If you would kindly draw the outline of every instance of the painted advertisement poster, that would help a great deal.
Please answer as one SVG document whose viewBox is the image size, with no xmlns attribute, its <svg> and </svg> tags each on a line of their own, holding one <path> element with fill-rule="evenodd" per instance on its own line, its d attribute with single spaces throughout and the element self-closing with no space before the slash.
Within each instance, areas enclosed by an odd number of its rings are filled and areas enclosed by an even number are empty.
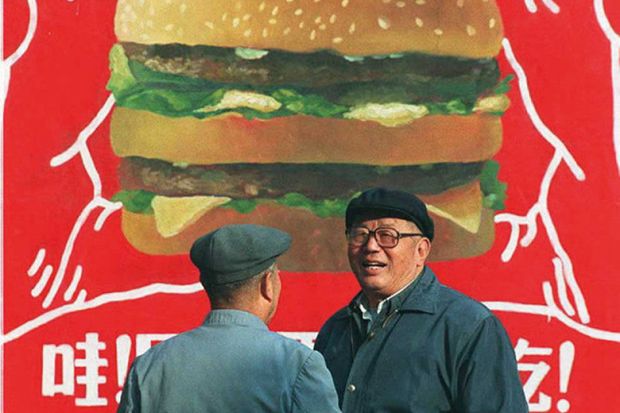
<svg viewBox="0 0 620 413">
<path fill-rule="evenodd" d="M 349 199 L 367 187 L 383 186 L 415 192 L 426 201 L 437 226 L 431 266 L 442 282 L 485 303 L 502 321 L 510 334 L 531 412 L 610 412 L 619 401 L 615 382 L 620 370 L 620 281 L 617 276 L 620 215 L 620 7 L 612 1 L 503 0 L 454 0 L 437 10 L 434 0 L 265 0 L 230 2 L 231 12 L 222 11 L 218 1 L 148 0 L 139 1 L 22 0 L 3 4 L 2 110 L 3 134 L 2 412 L 114 411 L 132 359 L 160 341 L 201 323 L 210 306 L 186 253 L 195 237 L 225 223 L 250 222 L 277 226 L 291 232 L 295 240 L 291 253 L 283 258 L 283 296 L 271 328 L 311 346 L 321 324 L 359 291 L 346 260 L 343 213 Z M 354 19 L 343 10 L 359 10 Z"/>
</svg>

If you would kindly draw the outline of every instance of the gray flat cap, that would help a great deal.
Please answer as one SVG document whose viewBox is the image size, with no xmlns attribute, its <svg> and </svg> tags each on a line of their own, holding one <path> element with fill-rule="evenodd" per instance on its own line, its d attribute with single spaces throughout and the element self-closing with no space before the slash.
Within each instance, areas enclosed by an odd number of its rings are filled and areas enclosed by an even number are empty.
<svg viewBox="0 0 620 413">
<path fill-rule="evenodd" d="M 190 257 L 195 266 L 200 270 L 200 277 L 202 282 L 217 285 L 230 283 L 245 280 L 269 268 L 279 256 L 288 250 L 291 244 L 291 238 L 286 232 L 273 228 L 256 225 L 242 224 L 244 225 L 227 225 L 205 235 L 196 240 L 190 249 Z"/>
</svg>

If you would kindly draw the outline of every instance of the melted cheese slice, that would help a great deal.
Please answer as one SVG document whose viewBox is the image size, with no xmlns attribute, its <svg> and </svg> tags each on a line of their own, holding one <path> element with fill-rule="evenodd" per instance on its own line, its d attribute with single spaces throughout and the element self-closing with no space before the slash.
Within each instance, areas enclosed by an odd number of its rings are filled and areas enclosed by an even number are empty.
<svg viewBox="0 0 620 413">
<path fill-rule="evenodd" d="M 509 108 L 510 104 L 510 99 L 504 94 L 489 96 L 479 99 L 476 103 L 474 107 L 474 112 L 499 113 L 503 113 Z"/>
<path fill-rule="evenodd" d="M 344 114 L 344 118 L 350 119 L 374 121 L 388 127 L 395 127 L 404 125 L 427 115 L 429 111 L 427 107 L 423 105 L 415 105 L 396 103 L 379 104 L 369 103 L 370 104 L 359 105 L 352 108 L 352 110 Z"/>
<path fill-rule="evenodd" d="M 244 107 L 267 113 L 278 110 L 283 105 L 273 97 L 259 93 L 235 90 L 230 90 L 225 92 L 225 93 L 221 100 L 217 105 L 207 106 L 201 109 L 202 112 L 211 112 L 220 110 L 240 108 Z"/>
<path fill-rule="evenodd" d="M 477 233 L 480 227 L 482 210 L 483 195 L 478 181 L 458 187 L 450 189 L 438 195 L 422 196 L 421 197 L 427 205 L 429 213 L 449 220 L 471 233 Z"/>
<path fill-rule="evenodd" d="M 152 201 L 152 206 L 157 230 L 162 237 L 167 238 L 178 234 L 195 222 L 207 212 L 212 209 L 229 202 L 232 199 L 227 197 L 203 196 L 175 197 L 155 196 Z"/>
</svg>

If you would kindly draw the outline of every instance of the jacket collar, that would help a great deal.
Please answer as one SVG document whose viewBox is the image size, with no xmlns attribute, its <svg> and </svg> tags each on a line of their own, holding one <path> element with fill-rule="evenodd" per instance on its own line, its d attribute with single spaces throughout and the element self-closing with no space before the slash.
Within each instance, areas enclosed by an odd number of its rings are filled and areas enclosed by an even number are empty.
<svg viewBox="0 0 620 413">
<path fill-rule="evenodd" d="M 395 297 L 390 300 L 389 307 L 389 311 L 396 309 L 402 312 L 412 311 L 416 311 L 434 314 L 436 311 L 440 285 L 434 273 L 429 267 L 425 266 L 424 269 L 416 281 Z M 347 316 L 355 311 L 359 311 L 359 302 L 362 292 L 360 291 L 349 304 L 347 313 L 341 316 Z"/>
<path fill-rule="evenodd" d="M 440 284 L 432 270 L 428 267 L 426 265 L 419 277 L 419 280 L 412 289 L 407 296 L 403 297 L 403 301 L 399 309 L 400 312 L 413 311 L 425 312 L 432 314 L 436 312 L 439 296 Z"/>
<path fill-rule="evenodd" d="M 244 326 L 267 330 L 268 329 L 265 323 L 255 315 L 245 311 L 229 309 L 219 309 L 215 310 L 211 310 L 207 316 L 203 324 L 204 326 L 211 325 L 231 325 Z"/>
</svg>

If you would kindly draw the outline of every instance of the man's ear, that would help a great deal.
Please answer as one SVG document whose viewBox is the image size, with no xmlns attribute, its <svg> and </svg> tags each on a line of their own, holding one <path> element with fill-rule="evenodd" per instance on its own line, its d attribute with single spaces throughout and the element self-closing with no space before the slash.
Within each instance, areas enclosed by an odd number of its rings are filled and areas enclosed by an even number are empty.
<svg viewBox="0 0 620 413">
<path fill-rule="evenodd" d="M 275 289 L 274 288 L 274 283 L 270 272 L 265 272 L 261 277 L 259 284 L 260 292 L 262 297 L 269 302 L 273 301 Z"/>
<path fill-rule="evenodd" d="M 418 255 L 422 260 L 426 260 L 428 257 L 430 253 L 431 249 L 431 243 L 429 239 L 425 237 L 423 237 L 417 244 L 415 248 Z"/>
</svg>

